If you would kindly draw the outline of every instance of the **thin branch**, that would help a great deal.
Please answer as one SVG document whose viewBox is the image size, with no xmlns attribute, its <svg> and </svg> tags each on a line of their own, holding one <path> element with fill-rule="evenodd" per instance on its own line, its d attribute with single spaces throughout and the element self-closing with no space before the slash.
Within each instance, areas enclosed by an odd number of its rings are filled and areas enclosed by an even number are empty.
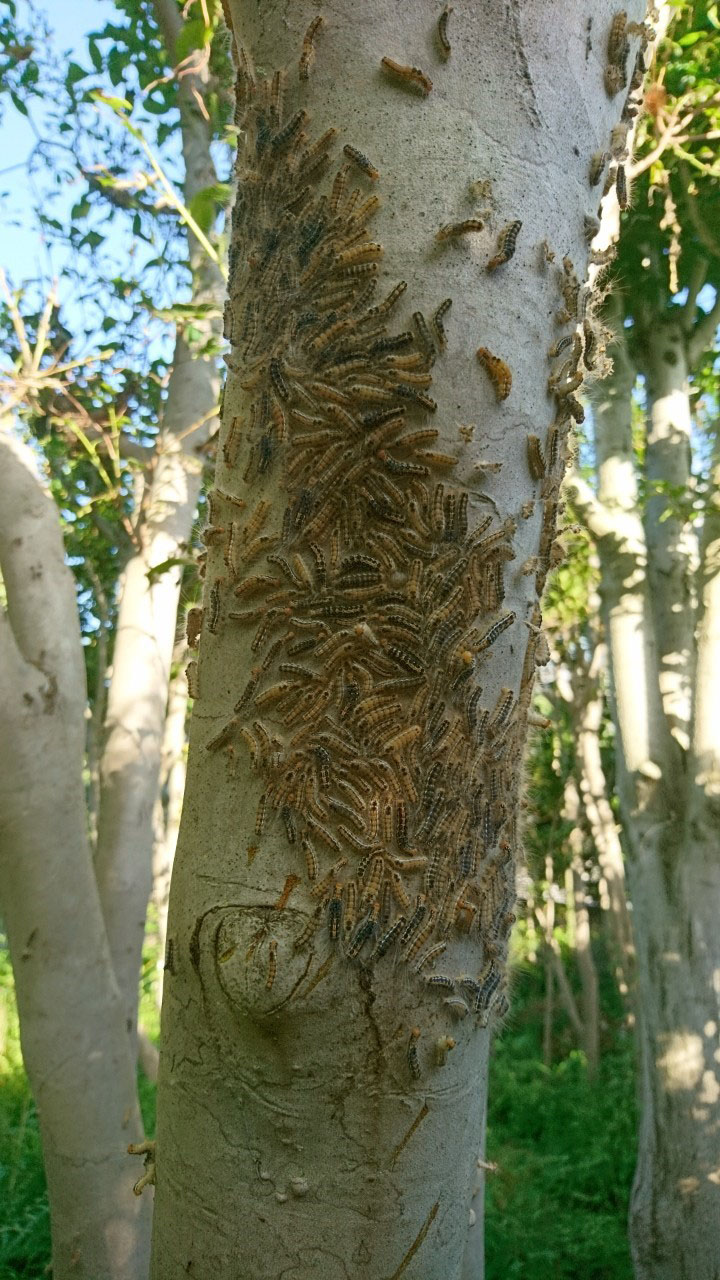
<svg viewBox="0 0 720 1280">
<path fill-rule="evenodd" d="M 34 374 L 38 372 L 41 360 L 45 350 L 50 321 L 53 310 L 57 305 L 57 283 L 55 280 L 48 295 L 38 327 L 34 352 L 32 357 L 31 370 Z"/>
<path fill-rule="evenodd" d="M 695 201 L 689 193 L 691 178 L 686 167 L 681 162 L 679 169 L 682 179 L 682 198 L 685 212 L 697 235 L 703 245 L 713 257 L 720 259 L 720 243 L 709 231 L 700 217 Z"/>
<path fill-rule="evenodd" d="M 0 268 L 0 286 L 5 297 L 9 310 L 22 355 L 23 367 L 27 370 L 32 369 L 32 354 L 23 321 L 8 285 L 4 269 Z"/>
<path fill-rule="evenodd" d="M 706 351 L 713 346 L 715 334 L 720 321 L 720 291 L 718 291 L 713 305 L 710 310 L 702 315 L 693 328 L 688 343 L 688 352 L 690 368 L 694 367 L 700 360 Z"/>
<path fill-rule="evenodd" d="M 546 934 L 546 943 L 558 987 L 558 991 L 569 1018 L 582 1044 L 584 1036 L 584 1026 L 563 965 L 561 948 L 555 936 L 547 936 L 547 925 L 544 911 L 540 907 L 536 907 L 535 912 L 538 921 Z"/>
<path fill-rule="evenodd" d="M 177 194 L 174 188 L 166 176 L 149 145 L 138 131 L 133 130 L 152 167 L 163 187 L 171 204 L 175 207 L 184 223 L 193 233 L 211 260 L 220 270 L 224 278 L 226 278 L 225 268 L 219 255 L 193 217 L 187 207 Z"/>
<path fill-rule="evenodd" d="M 176 434 L 175 439 L 181 441 L 191 434 L 200 429 L 207 422 L 218 416 L 219 412 L 219 405 L 215 405 L 197 420 L 182 431 Z"/>
<path fill-rule="evenodd" d="M 663 154 L 667 149 L 676 146 L 680 140 L 678 136 L 680 130 L 686 128 L 693 118 L 694 113 L 687 114 L 682 120 L 678 120 L 678 110 L 677 105 L 675 111 L 670 117 L 669 121 L 655 147 L 646 155 L 629 167 L 628 177 L 634 179 L 651 167 Z"/>
<path fill-rule="evenodd" d="M 687 336 L 691 335 L 695 319 L 697 304 L 697 298 L 706 281 L 709 263 L 706 258 L 698 258 L 694 262 L 692 267 L 686 302 L 682 308 L 683 316 L 683 327 Z"/>
</svg>

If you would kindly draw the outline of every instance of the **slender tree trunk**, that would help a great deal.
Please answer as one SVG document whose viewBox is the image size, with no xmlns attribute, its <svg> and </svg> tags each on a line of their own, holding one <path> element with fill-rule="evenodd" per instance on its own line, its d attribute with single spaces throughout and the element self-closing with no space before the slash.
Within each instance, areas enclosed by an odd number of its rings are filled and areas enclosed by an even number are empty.
<svg viewBox="0 0 720 1280">
<path fill-rule="evenodd" d="M 600 748 L 599 734 L 602 721 L 603 699 L 597 691 L 594 696 L 587 697 L 582 704 L 576 746 L 580 776 L 580 788 L 585 814 L 595 847 L 607 894 L 607 913 L 609 917 L 613 956 L 621 992 L 625 998 L 630 997 L 634 986 L 634 946 L 631 917 L 628 907 L 624 861 L 617 822 L 609 801 Z"/>
<path fill-rule="evenodd" d="M 439 57 L 436 4 L 394 7 L 372 0 L 360 9 L 336 0 L 305 41 L 309 81 L 297 79 L 298 57 L 314 10 L 304 5 L 245 12 L 229 3 L 237 39 L 254 55 L 238 53 L 239 196 L 233 219 L 229 320 L 232 350 L 217 475 L 224 543 L 211 545 L 185 804 L 171 893 L 160 1081 L 154 1278 L 279 1275 L 457 1280 L 463 1271 L 472 1184 L 484 1116 L 489 1020 L 506 1006 L 502 979 L 512 911 L 520 769 L 534 668 L 538 601 L 550 558 L 570 406 L 561 392 L 553 425 L 546 351 L 560 329 L 547 317 L 564 308 L 574 324 L 580 293 L 570 266 L 543 270 L 539 244 L 547 236 L 584 277 L 587 161 L 620 115 L 621 100 L 609 100 L 575 6 L 479 6 L 452 12 L 450 60 Z M 489 230 L 436 234 L 479 210 L 467 196 L 493 165 Z M 409 281 L 390 336 L 389 303 L 372 313 L 367 285 L 382 254 L 385 289 Z M 370 158 L 343 176 L 325 180 L 330 129 Z M 383 56 L 422 65 L 435 87 L 416 77 L 382 70 Z M 450 295 L 453 307 L 433 339 L 416 308 L 431 312 Z M 539 444 L 549 444 L 548 475 L 526 445 L 544 417 Z M 511 542 L 518 565 L 536 564 L 538 573 L 503 573 Z M 584 96 L 583 110 L 556 92 L 565 81 Z M 368 229 L 377 164 L 382 205 Z M 613 6 L 602 4 L 597 26 L 608 29 Z M 277 67 L 290 67 L 285 107 Z"/>
<path fill-rule="evenodd" d="M 574 824 L 568 840 L 572 856 L 566 883 L 566 895 L 569 912 L 571 903 L 574 922 L 574 947 L 582 989 L 583 1047 L 585 1051 L 589 1076 L 592 1080 L 597 1074 L 599 1054 L 599 1009 L 597 972 L 591 948 L 590 918 L 585 901 L 585 887 L 582 877 L 583 832 L 580 824 L 581 808 L 580 797 L 575 779 L 570 774 L 565 785 L 564 816 Z"/>
<path fill-rule="evenodd" d="M 680 711 L 688 669 L 695 669 L 695 655 L 687 655 L 688 622 L 675 620 L 675 612 L 688 609 L 687 569 L 669 570 L 669 551 L 655 531 L 648 542 L 636 514 L 637 488 L 632 462 L 629 394 L 616 393 L 612 400 L 603 395 L 604 428 L 598 431 L 599 502 L 580 492 L 601 555 L 604 606 L 608 622 L 618 746 L 618 788 L 626 830 L 638 980 L 638 1031 L 641 1117 L 638 1158 L 630 1212 L 631 1242 L 637 1280 L 717 1280 L 720 1203 L 716 1128 L 711 1118 L 720 1091 L 718 1037 L 720 1014 L 716 976 L 720 968 L 720 934 L 711 922 L 718 891 L 718 863 L 710 848 L 716 820 L 711 768 L 707 776 L 698 765 L 701 757 L 712 762 L 718 756 L 718 717 L 705 721 L 698 673 L 707 669 L 704 637 L 716 633 L 712 536 L 705 549 L 701 583 L 705 603 L 694 693 L 695 726 L 690 753 L 685 753 Z M 655 452 L 656 479 L 670 486 L 677 456 L 668 440 Z M 681 434 L 667 429 L 677 451 L 685 448 Z M 653 559 L 653 592 L 649 585 L 648 556 Z M 615 367 L 623 377 L 622 350 Z M 665 476 L 660 465 L 663 456 L 670 462 Z M 704 747 L 700 748 L 699 722 L 703 723 Z M 673 605 L 672 590 L 681 593 Z"/>
<path fill-rule="evenodd" d="M 95 689 L 92 710 L 86 710 L 87 727 L 86 740 L 86 765 L 89 781 L 87 789 L 87 808 L 91 845 L 94 851 L 97 841 L 97 827 L 100 804 L 100 761 L 102 729 L 104 723 L 106 700 L 106 684 L 108 669 L 108 622 L 109 616 L 108 603 L 103 586 L 91 563 L 87 561 L 86 568 L 92 583 L 94 595 L 94 606 L 100 625 L 97 636 Z"/>
<path fill-rule="evenodd" d="M 694 672 L 694 629 L 695 623 L 694 576 L 697 559 L 694 531 L 684 512 L 676 507 L 688 492 L 691 480 L 691 423 L 686 344 L 680 324 L 664 323 L 661 316 L 642 328 L 638 344 L 647 390 L 647 442 L 644 468 L 649 492 L 644 511 L 645 536 L 648 552 L 648 581 L 659 660 L 659 684 L 665 714 L 674 735 L 686 751 L 690 744 L 691 688 Z"/>
<path fill-rule="evenodd" d="M 126 566 L 119 605 L 111 682 L 108 694 L 105 743 L 101 765 L 102 788 L 96 869 L 114 965 L 132 1028 L 136 1027 L 139 972 L 147 906 L 152 884 L 153 812 L 157 791 L 182 569 L 176 565 L 153 576 L 153 569 L 186 554 L 203 476 L 197 448 L 208 436 L 220 387 L 214 359 L 195 355 L 179 331 L 152 475 L 145 494 L 147 517 L 141 530 L 141 548 Z M 192 96 L 205 88 L 197 76 L 186 76 L 179 82 L 185 201 L 218 182 L 210 151 L 210 127 Z M 189 249 L 195 303 L 215 302 L 220 314 L 223 292 L 223 277 L 191 235 Z M 171 56 L 181 24 L 176 7 L 159 1 L 155 9 Z M 218 332 L 218 319 L 195 322 L 206 337 Z"/>
<path fill-rule="evenodd" d="M 717 464 L 713 473 L 715 492 L 704 525 L 699 588 L 702 609 L 697 645 L 694 722 L 689 767 L 690 784 L 687 818 L 670 822 L 654 832 L 656 843 L 654 864 L 646 847 L 637 863 L 644 893 L 636 927 L 646 978 L 643 1060 L 643 1114 L 639 1158 L 631 1207 L 633 1253 L 638 1277 L 665 1280 L 695 1276 L 714 1280 L 720 1273 L 718 1242 L 720 1238 L 720 1183 L 716 1122 L 720 1086 L 720 1001 L 717 982 L 720 960 L 716 906 L 720 889 L 720 870 L 716 857 L 720 760 L 720 700 L 717 676 L 717 638 L 720 633 L 720 521 L 716 512 L 720 474 Z"/>
<path fill-rule="evenodd" d="M 167 919 L 170 883 L 182 812 L 186 772 L 186 725 L 188 705 L 188 691 L 185 670 L 181 665 L 171 680 L 163 746 L 164 776 L 164 801 L 162 805 L 162 820 L 158 825 L 153 856 L 153 899 L 156 911 L 157 939 L 160 971 L 157 984 L 158 1002 L 162 995 L 167 929 Z"/>
<path fill-rule="evenodd" d="M 55 1280 L 140 1280 L 146 1272 L 149 1243 L 149 1207 L 131 1195 L 135 1173 L 125 1151 L 141 1134 L 130 1043 L 109 953 L 88 843 L 82 771 L 84 748 L 85 681 L 73 581 L 65 562 L 55 506 L 38 485 L 30 452 L 4 433 L 0 439 L 0 561 L 8 608 L 0 613 L 0 702 L 2 722 L 0 784 L 0 897 L 14 971 L 24 1060 L 38 1109 L 51 1212 Z"/>
<path fill-rule="evenodd" d="M 560 999 L 578 1039 L 578 1043 L 582 1046 L 584 1039 L 584 1026 L 564 966 L 561 947 L 554 933 L 555 923 L 555 903 L 552 892 L 554 881 L 554 868 L 552 856 L 548 855 L 546 859 L 545 876 L 548 888 L 544 909 L 536 909 L 537 918 L 543 930 L 545 943 L 546 973 L 548 967 L 552 971 Z"/>
</svg>

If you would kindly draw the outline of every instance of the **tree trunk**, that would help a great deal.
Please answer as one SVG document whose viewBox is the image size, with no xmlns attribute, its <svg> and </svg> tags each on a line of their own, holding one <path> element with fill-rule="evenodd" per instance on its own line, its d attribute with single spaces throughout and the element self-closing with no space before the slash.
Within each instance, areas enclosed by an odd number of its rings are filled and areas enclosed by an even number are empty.
<svg viewBox="0 0 720 1280">
<path fill-rule="evenodd" d="M 607 895 L 607 911 L 609 916 L 613 956 L 621 995 L 632 1002 L 634 983 L 634 946 L 631 916 L 628 908 L 624 862 L 618 827 L 607 793 L 607 785 L 601 757 L 599 734 L 602 722 L 603 696 L 597 691 L 590 697 L 587 692 L 581 703 L 576 745 L 580 778 L 579 782 L 585 814 L 596 851 Z M 597 666 L 594 658 L 590 669 Z"/>
<path fill-rule="evenodd" d="M 716 916 L 720 876 L 714 852 L 698 841 L 697 834 L 668 824 L 635 848 L 630 869 L 633 898 L 642 1014 L 639 1020 L 641 1115 L 637 1165 L 630 1207 L 631 1242 L 636 1275 L 641 1280 L 716 1280 L 719 1273 L 720 1201 L 717 1134 L 719 1009 L 715 978 L 720 966 Z"/>
<path fill-rule="evenodd" d="M 633 472 L 629 388 L 625 394 L 602 395 L 603 429 L 598 430 L 599 501 L 586 502 L 589 524 L 596 536 L 602 564 L 602 591 L 610 642 L 618 748 L 618 786 L 629 850 L 628 868 L 637 959 L 641 1118 L 638 1159 L 630 1212 L 631 1242 L 637 1280 L 717 1280 L 720 1201 L 716 1127 L 711 1118 L 720 1088 L 718 1054 L 719 1005 L 716 978 L 720 965 L 718 930 L 711 922 L 718 889 L 718 860 L 709 852 L 716 820 L 712 765 L 706 776 L 698 761 L 718 758 L 718 716 L 708 734 L 698 673 L 708 666 L 701 639 L 697 657 L 698 680 L 693 691 L 695 733 L 686 759 L 677 725 L 684 674 L 696 661 L 687 662 L 681 634 L 689 629 L 673 620 L 674 611 L 688 609 L 687 573 L 670 574 L 662 537 L 647 541 L 636 512 L 637 486 Z M 716 634 L 712 535 L 702 565 L 705 609 L 701 637 Z M 653 557 L 655 593 L 649 587 L 648 556 Z M 678 666 L 665 661 L 677 642 Z M 655 473 L 662 484 L 672 484 L 672 466 L 669 474 Z M 703 722 L 705 747 L 701 749 L 697 726 Z M 615 367 L 623 377 L 622 350 Z M 666 446 L 664 456 L 674 461 L 673 450 Z M 673 582 L 680 594 L 673 605 Z"/>
<path fill-rule="evenodd" d="M 585 900 L 585 886 L 582 877 L 583 832 L 579 824 L 581 812 L 580 797 L 575 779 L 570 774 L 565 785 L 564 816 L 574 824 L 569 836 L 569 842 L 572 858 L 569 874 L 566 878 L 566 899 L 568 903 L 568 912 L 571 903 L 574 920 L 573 943 L 581 982 L 582 996 L 583 1047 L 586 1055 L 589 1079 L 594 1079 L 597 1073 L 599 1054 L 599 1009 L 597 973 L 591 947 L 590 919 Z"/>
<path fill-rule="evenodd" d="M 51 1212 L 55 1280 L 139 1280 L 146 1272 L 149 1243 L 149 1207 L 131 1195 L 135 1174 L 125 1148 L 142 1135 L 130 1043 L 108 949 L 88 841 L 82 773 L 85 729 L 85 683 L 73 579 L 67 570 L 54 502 L 41 491 L 30 452 L 4 433 L 0 439 L 0 560 L 8 610 L 0 612 L 0 702 L 2 718 L 0 785 L 0 895 L 14 971 L 24 1060 L 38 1109 Z"/>
<path fill-rule="evenodd" d="M 153 899 L 156 911 L 157 939 L 160 970 L 157 983 L 158 1003 L 162 995 L 167 928 L 167 919 L 170 883 L 181 818 L 186 774 L 186 725 L 188 705 L 188 691 L 185 671 L 181 666 L 171 680 L 163 746 L 164 778 L 164 803 L 160 802 L 162 810 L 162 821 L 158 823 L 153 855 Z"/>
<path fill-rule="evenodd" d="M 697 549 L 692 525 L 678 505 L 688 494 L 691 477 L 691 418 L 685 338 L 680 324 L 663 323 L 661 318 L 657 318 L 640 332 L 638 348 L 647 388 L 647 438 L 645 469 L 648 492 L 644 515 L 645 534 L 648 551 L 648 576 L 659 662 L 659 685 L 666 717 L 676 739 L 686 751 L 690 745 L 691 687 L 694 671 L 694 640 L 695 606 L 693 580 L 697 559 Z"/>
<path fill-rule="evenodd" d="M 458 1280 L 465 1266 L 472 1178 L 483 1125 L 489 1021 L 507 1005 L 502 981 L 514 896 L 515 832 L 539 607 L 555 532 L 558 487 L 571 410 L 562 376 L 555 420 L 547 392 L 547 348 L 562 330 L 547 318 L 563 307 L 574 324 L 580 296 L 571 266 L 543 270 L 543 238 L 585 274 L 588 160 L 619 116 L 621 101 L 608 99 L 575 7 L 566 1 L 539 15 L 530 5 L 476 6 L 450 16 L 451 57 L 440 60 L 436 5 L 332 4 L 321 27 L 306 4 L 245 13 L 230 0 L 236 37 L 254 56 L 238 52 L 239 195 L 233 217 L 229 319 L 232 350 L 217 471 L 220 542 L 210 548 L 186 796 L 171 894 L 160 1078 L 154 1280 L 174 1277 L 366 1276 Z M 383 241 L 385 290 L 407 279 L 411 303 L 396 289 L 398 329 L 388 334 L 390 302 L 367 310 Z M 367 156 L 326 182 L 328 129 Z M 450 295 L 446 335 L 437 318 L 433 337 L 417 307 L 433 311 Z M 382 69 L 385 56 L 417 64 L 436 81 L 433 90 L 417 73 Z M 446 228 L 479 213 L 477 198 L 486 199 L 488 230 Z M 562 82 L 582 87 L 583 109 L 556 92 Z M 531 440 L 529 469 L 526 433 L 549 445 L 547 473 Z M 383 203 L 368 230 L 377 164 Z M 608 29 L 613 6 L 602 4 L 597 27 Z M 522 572 L 504 573 L 511 546 Z"/>
<path fill-rule="evenodd" d="M 195 355 L 179 331 L 152 475 L 146 491 L 147 516 L 141 531 L 141 548 L 126 566 L 119 606 L 111 682 L 108 694 L 105 743 L 101 765 L 102 788 L 96 866 L 100 893 L 116 975 L 134 1033 L 137 1018 L 138 982 L 147 906 L 152 880 L 153 813 L 158 785 L 170 673 L 182 573 L 177 564 L 153 577 L 154 568 L 186 555 L 201 486 L 202 468 L 196 449 L 209 435 L 220 386 L 214 359 Z M 185 201 L 218 182 L 210 151 L 210 126 L 202 116 L 193 95 L 204 88 L 199 76 L 187 75 L 179 82 Z M 223 279 L 193 235 L 188 235 L 194 302 L 222 305 Z M 178 10 L 158 0 L 157 14 L 171 57 L 180 26 Z M 206 338 L 220 330 L 217 318 L 193 322 Z"/>
</svg>

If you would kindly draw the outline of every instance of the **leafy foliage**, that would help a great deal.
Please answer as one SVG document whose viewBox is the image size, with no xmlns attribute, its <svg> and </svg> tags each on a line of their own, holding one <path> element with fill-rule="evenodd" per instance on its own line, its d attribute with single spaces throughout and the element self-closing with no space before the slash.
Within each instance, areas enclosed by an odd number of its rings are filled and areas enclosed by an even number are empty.
<svg viewBox="0 0 720 1280">
<path fill-rule="evenodd" d="M 0 939 L 0 1280 L 21 1276 L 43 1276 L 50 1250 L 49 1217 L 37 1116 L 22 1065 L 9 959 Z"/>
</svg>

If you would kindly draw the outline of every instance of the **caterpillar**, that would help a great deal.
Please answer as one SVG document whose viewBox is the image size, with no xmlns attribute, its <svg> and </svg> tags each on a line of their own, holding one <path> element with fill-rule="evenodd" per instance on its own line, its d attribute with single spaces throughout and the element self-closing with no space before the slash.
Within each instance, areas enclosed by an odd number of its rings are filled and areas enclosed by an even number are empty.
<svg viewBox="0 0 720 1280">
<path fill-rule="evenodd" d="M 381 64 L 384 69 L 401 82 L 413 88 L 418 89 L 423 96 L 427 96 L 433 88 L 433 81 L 420 69 L 413 66 L 404 65 L 388 57 L 381 58 Z"/>
<path fill-rule="evenodd" d="M 512 375 L 508 365 L 500 357 L 493 355 L 485 346 L 477 349 L 476 356 L 486 370 L 495 390 L 497 401 L 502 402 L 509 396 L 512 386 Z"/>
<path fill-rule="evenodd" d="M 507 224 L 501 231 L 498 236 L 495 255 L 490 260 L 487 265 L 487 270 L 492 271 L 511 260 L 515 252 L 518 236 L 523 224 L 520 220 L 514 220 Z"/>
</svg>

